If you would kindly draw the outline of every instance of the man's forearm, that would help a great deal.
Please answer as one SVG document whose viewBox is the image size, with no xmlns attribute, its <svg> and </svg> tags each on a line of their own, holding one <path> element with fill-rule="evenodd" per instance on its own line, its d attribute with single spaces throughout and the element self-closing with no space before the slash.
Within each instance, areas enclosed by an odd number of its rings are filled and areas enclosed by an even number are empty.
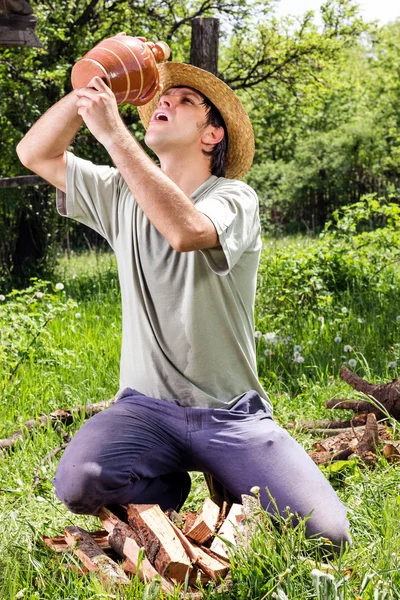
<svg viewBox="0 0 400 600">
<path fill-rule="evenodd" d="M 217 246 L 219 242 L 215 229 L 208 217 L 197 211 L 191 199 L 153 162 L 127 130 L 120 129 L 117 139 L 103 143 L 121 174 L 134 195 L 137 202 L 149 219 L 176 250 L 181 251 L 187 251 Z"/>
<path fill-rule="evenodd" d="M 21 162 L 30 168 L 31 163 L 32 165 L 44 160 L 51 160 L 56 158 L 63 154 L 70 144 L 73 138 L 83 122 L 82 118 L 78 115 L 76 105 L 77 99 L 74 93 L 71 93 L 53 106 L 39 119 L 27 133 L 17 147 L 17 152 Z"/>
</svg>

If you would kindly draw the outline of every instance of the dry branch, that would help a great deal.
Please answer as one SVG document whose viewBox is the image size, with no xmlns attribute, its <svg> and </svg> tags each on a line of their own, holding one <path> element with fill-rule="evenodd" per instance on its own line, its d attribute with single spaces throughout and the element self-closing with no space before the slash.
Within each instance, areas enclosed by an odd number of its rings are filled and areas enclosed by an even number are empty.
<svg viewBox="0 0 400 600">
<path fill-rule="evenodd" d="M 385 412 L 397 420 L 400 420 L 400 379 L 393 379 L 392 382 L 381 384 L 372 384 L 360 377 L 343 365 L 339 372 L 341 379 L 347 383 L 354 389 L 375 400 L 376 407 L 373 402 L 361 401 L 353 401 L 337 399 L 330 400 L 325 404 L 329 408 L 335 408 L 350 409 L 357 413 L 374 413 L 377 418 L 380 419 L 387 417 Z M 378 407 L 381 406 L 383 410 Z"/>
<path fill-rule="evenodd" d="M 310 431 L 329 430 L 346 429 L 354 427 L 359 427 L 365 425 L 366 419 L 365 415 L 354 417 L 354 418 L 350 420 L 339 421 L 323 420 L 304 420 L 294 423 L 290 423 L 288 426 L 289 429 L 297 429 L 306 431 Z"/>
<path fill-rule="evenodd" d="M 58 423 L 70 424 L 77 415 L 82 416 L 86 419 L 109 407 L 115 400 L 114 398 L 109 400 L 83 406 L 78 406 L 68 410 L 58 409 L 48 415 L 42 415 L 36 419 L 32 419 L 24 423 L 21 428 L 16 431 L 10 436 L 4 439 L 0 439 L 0 448 L 11 448 L 15 445 L 17 441 L 25 438 L 27 434 L 37 429 Z"/>
</svg>

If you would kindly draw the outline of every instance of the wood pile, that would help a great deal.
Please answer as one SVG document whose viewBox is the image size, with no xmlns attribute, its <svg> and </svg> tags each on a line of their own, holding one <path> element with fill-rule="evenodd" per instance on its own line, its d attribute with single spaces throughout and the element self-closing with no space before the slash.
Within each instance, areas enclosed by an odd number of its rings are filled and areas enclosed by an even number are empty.
<svg viewBox="0 0 400 600">
<path fill-rule="evenodd" d="M 229 544 L 235 545 L 246 532 L 243 505 L 234 503 L 228 512 L 226 503 L 221 509 L 210 499 L 206 499 L 198 515 L 190 511 L 182 516 L 171 510 L 164 513 L 158 505 L 137 505 L 133 504 L 118 507 L 118 516 L 105 507 L 101 509 L 99 516 L 104 530 L 89 532 L 77 526 L 66 526 L 63 535 L 51 538 L 42 536 L 45 546 L 59 553 L 69 552 L 73 554 L 83 563 L 79 573 L 95 572 L 104 585 L 108 586 L 117 584 L 129 585 L 131 576 L 137 576 L 146 583 L 157 577 L 164 592 L 173 593 L 175 584 L 187 581 L 190 586 L 197 587 L 202 586 L 211 580 L 219 582 L 229 573 Z M 249 498 L 247 502 L 254 502 L 254 498 Z"/>
<path fill-rule="evenodd" d="M 364 395 L 365 399 L 356 401 L 347 399 L 334 398 L 326 402 L 326 408 L 352 410 L 355 414 L 354 418 L 344 421 L 323 421 L 301 422 L 293 426 L 324 437 L 313 444 L 312 451 L 308 453 L 314 462 L 319 465 L 323 465 L 340 460 L 350 460 L 356 456 L 366 465 L 373 466 L 378 459 L 379 454 L 392 462 L 398 462 L 400 458 L 400 441 L 394 440 L 389 420 L 400 421 L 400 380 L 396 379 L 384 384 L 370 384 L 343 365 L 340 370 L 340 377 L 354 389 Z"/>
</svg>

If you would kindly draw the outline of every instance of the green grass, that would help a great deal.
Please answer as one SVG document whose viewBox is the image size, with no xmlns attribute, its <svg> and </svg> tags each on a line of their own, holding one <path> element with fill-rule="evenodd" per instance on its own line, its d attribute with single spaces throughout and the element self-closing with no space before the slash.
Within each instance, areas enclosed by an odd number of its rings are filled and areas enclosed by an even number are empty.
<svg viewBox="0 0 400 600">
<path fill-rule="evenodd" d="M 263 334 L 276 332 L 276 343 L 270 344 L 262 336 L 257 343 L 259 374 L 273 401 L 276 417 L 283 426 L 298 420 L 346 415 L 324 409 L 325 400 L 335 396 L 354 397 L 354 393 L 338 378 L 339 365 L 354 358 L 357 373 L 374 381 L 386 381 L 397 375 L 400 356 L 400 298 L 388 275 L 377 293 L 343 288 L 326 308 L 315 307 L 300 301 L 296 311 L 288 310 L 284 302 L 280 311 L 272 312 L 270 307 L 279 301 L 279 251 L 308 252 L 319 241 L 301 238 L 266 243 L 263 262 L 270 265 L 276 260 L 276 276 L 269 274 L 269 282 L 262 279 L 257 303 L 256 328 Z M 283 520 L 279 529 L 274 528 L 265 514 L 256 529 L 250 549 L 240 549 L 232 560 L 232 581 L 221 590 L 212 585 L 204 590 L 204 598 L 239 600 L 276 598 L 298 600 L 313 598 L 378 600 L 400 598 L 400 531 L 398 524 L 400 505 L 400 468 L 380 459 L 374 469 L 366 469 L 352 461 L 338 470 L 328 469 L 324 471 L 348 507 L 354 543 L 352 548 L 330 563 L 333 569 L 333 578 L 311 576 L 322 557 L 320 542 L 305 540 L 303 523 L 294 530 Z M 20 352 L 20 362 L 13 378 L 9 378 L 6 359 L 1 366 L 0 437 L 7 437 L 22 423 L 36 415 L 112 397 L 118 388 L 121 317 L 118 280 L 114 258 L 107 254 L 60 259 L 57 274 L 46 293 L 61 305 L 60 313 L 45 326 L 29 351 Z M 47 550 L 41 542 L 41 535 L 59 535 L 66 524 L 77 524 L 94 530 L 100 525 L 95 518 L 73 516 L 56 500 L 51 483 L 56 467 L 57 457 L 40 467 L 40 484 L 33 490 L 33 482 L 42 458 L 62 442 L 62 431 L 72 433 L 81 425 L 77 422 L 58 431 L 50 427 L 28 436 L 11 451 L 0 455 L 0 600 L 31 599 L 163 598 L 156 585 L 144 586 L 135 580 L 129 590 L 106 590 L 95 577 L 79 577 L 74 570 L 65 566 L 76 562 L 70 556 L 62 557 Z M 194 473 L 192 491 L 185 507 L 197 508 L 207 492 L 200 475 Z M 294 435 L 308 450 L 311 445 L 311 436 L 294 430 Z M 294 362 L 294 345 L 300 345 L 304 362 Z M 63 291 L 54 292 L 56 282 L 64 283 Z M 174 598 L 191 596 L 177 590 Z M 11 327 L 10 322 L 3 322 L 0 327 Z M 344 353 L 345 344 L 353 348 Z"/>
</svg>

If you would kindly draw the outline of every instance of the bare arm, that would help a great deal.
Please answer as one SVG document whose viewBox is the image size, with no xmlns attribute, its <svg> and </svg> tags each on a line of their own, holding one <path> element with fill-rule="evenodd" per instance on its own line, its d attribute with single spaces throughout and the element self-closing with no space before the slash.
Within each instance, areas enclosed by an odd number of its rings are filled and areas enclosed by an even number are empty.
<svg viewBox="0 0 400 600">
<path fill-rule="evenodd" d="M 114 95 L 108 87 L 97 77 L 89 85 L 97 90 L 85 88 L 76 92 L 80 99 L 77 110 L 96 139 L 104 145 L 144 213 L 175 250 L 182 252 L 215 247 L 219 245 L 219 239 L 213 223 L 208 217 L 197 210 L 192 201 L 147 155 L 126 128 L 119 114 Z"/>
<path fill-rule="evenodd" d="M 19 158 L 25 166 L 36 173 L 61 190 L 66 192 L 66 159 L 65 152 L 84 120 L 78 113 L 76 95 L 71 93 L 49 109 L 32 127 L 18 145 L 16 150 Z"/>
</svg>

